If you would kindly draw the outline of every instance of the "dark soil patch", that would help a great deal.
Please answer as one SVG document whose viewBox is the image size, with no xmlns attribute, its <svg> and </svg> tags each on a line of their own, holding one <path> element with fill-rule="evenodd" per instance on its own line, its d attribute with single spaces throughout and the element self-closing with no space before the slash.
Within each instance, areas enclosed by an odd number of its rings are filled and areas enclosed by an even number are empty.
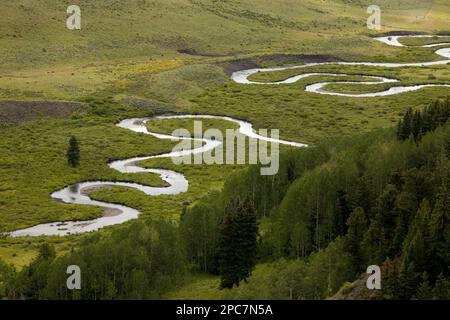
<svg viewBox="0 0 450 320">
<path fill-rule="evenodd" d="M 71 102 L 47 101 L 26 101 L 4 100 L 0 100 L 0 124 L 6 124 L 17 123 L 25 121 L 34 120 L 43 117 L 47 117 L 60 118 L 69 116 L 76 111 L 80 110 L 84 107 L 81 103 Z"/>
<path fill-rule="evenodd" d="M 300 64 L 330 62 L 338 62 L 343 60 L 337 57 L 332 56 L 328 55 L 302 55 L 304 54 L 294 55 L 277 54 L 275 55 L 267 55 L 245 59 L 226 62 L 219 63 L 218 65 L 222 67 L 227 75 L 230 75 L 234 72 L 241 70 L 256 68 L 275 66 L 280 66 L 292 64 Z"/>
<path fill-rule="evenodd" d="M 214 54 L 202 53 L 197 52 L 195 49 L 190 49 L 184 48 L 182 49 L 178 49 L 177 52 L 183 54 L 194 56 L 205 57 L 223 57 L 223 55 Z"/>
<path fill-rule="evenodd" d="M 414 35 L 425 35 L 428 33 L 413 31 L 389 31 L 391 32 L 387 32 L 379 34 L 372 37 L 378 37 L 393 36 L 397 36 Z"/>
<path fill-rule="evenodd" d="M 306 55 L 302 54 L 294 55 L 287 55 L 279 54 L 277 55 L 271 55 L 258 57 L 257 60 L 258 63 L 264 66 L 277 66 L 290 64 L 309 63 L 336 62 L 343 61 L 340 58 L 329 55 Z"/>
<path fill-rule="evenodd" d="M 257 64 L 256 63 L 256 62 L 249 60 L 238 60 L 234 61 L 224 62 L 218 63 L 219 66 L 223 68 L 225 73 L 229 76 L 235 72 L 238 71 L 248 69 L 258 68 L 261 66 Z"/>
</svg>

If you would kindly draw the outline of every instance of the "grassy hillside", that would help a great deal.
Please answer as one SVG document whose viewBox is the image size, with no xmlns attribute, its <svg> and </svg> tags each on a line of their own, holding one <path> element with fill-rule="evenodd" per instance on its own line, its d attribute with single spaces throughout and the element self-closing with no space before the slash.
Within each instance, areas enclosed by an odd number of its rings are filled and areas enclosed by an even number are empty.
<svg viewBox="0 0 450 320">
<path fill-rule="evenodd" d="M 329 40 L 338 46 L 332 50 L 345 49 L 345 43 L 333 37 L 368 33 L 364 28 L 367 16 L 365 9 L 368 5 L 361 1 L 286 0 L 274 2 L 269 0 L 225 1 L 197 0 L 168 0 L 162 1 L 140 0 L 121 1 L 115 0 L 90 1 L 82 0 L 77 2 L 82 11 L 82 31 L 68 31 L 65 26 L 66 4 L 55 0 L 45 0 L 38 3 L 30 0 L 20 0 L 13 3 L 2 3 L 3 18 L 0 26 L 2 42 L 2 69 L 30 67 L 60 63 L 64 64 L 80 62 L 106 61 L 123 58 L 127 60 L 140 57 L 157 57 L 163 55 L 173 55 L 180 51 L 193 52 L 202 55 L 228 55 L 269 52 L 298 52 L 299 47 L 313 48 L 316 54 L 322 46 L 330 52 Z M 403 29 L 431 32 L 448 28 L 446 23 L 445 2 L 441 0 L 436 3 L 427 19 L 418 18 L 408 13 L 411 8 L 423 6 L 416 1 L 382 1 L 380 5 L 385 13 L 385 31 Z M 354 47 L 352 55 L 361 54 L 361 49 Z M 407 8 L 406 12 L 397 9 L 400 8 Z"/>
<path fill-rule="evenodd" d="M 82 31 L 68 31 L 65 26 L 66 4 L 54 0 L 36 1 L 20 0 L 12 3 L 2 3 L 2 11 L 4 18 L 0 23 L 0 50 L 1 60 L 0 96 L 69 98 L 84 96 L 113 87 L 128 90 L 134 81 L 139 81 L 144 90 L 152 86 L 148 83 L 143 84 L 140 75 L 146 75 L 177 67 L 181 64 L 211 63 L 219 59 L 234 59 L 242 56 L 280 53 L 333 55 L 348 60 L 376 60 L 403 55 L 404 51 L 374 43 L 366 35 L 373 33 L 365 27 L 367 16 L 364 2 L 309 0 L 300 1 L 286 0 L 281 1 L 251 0 L 243 1 L 169 0 L 161 1 L 139 0 L 122 1 L 112 0 L 77 2 L 82 11 Z M 397 9 L 417 6 L 417 1 L 387 1 L 379 5 L 383 8 L 383 32 L 402 30 L 429 32 L 448 31 L 447 21 L 450 14 L 445 6 L 445 0 L 436 1 L 425 19 Z M 432 60 L 432 50 L 422 52 L 424 59 Z"/>
</svg>

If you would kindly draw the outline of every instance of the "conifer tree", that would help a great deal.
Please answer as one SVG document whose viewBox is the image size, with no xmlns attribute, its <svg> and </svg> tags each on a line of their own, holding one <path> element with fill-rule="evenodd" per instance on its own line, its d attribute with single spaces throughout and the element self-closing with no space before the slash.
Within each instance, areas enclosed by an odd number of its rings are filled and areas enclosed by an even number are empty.
<svg viewBox="0 0 450 320">
<path fill-rule="evenodd" d="M 397 210 L 395 201 L 398 195 L 398 191 L 395 185 L 389 184 L 384 188 L 383 192 L 377 200 L 376 207 L 373 208 L 374 216 L 366 233 L 362 245 L 369 263 L 382 263 L 386 258 L 395 253 L 389 251 L 394 236 L 395 224 L 395 211 Z"/>
<path fill-rule="evenodd" d="M 450 281 L 444 277 L 442 276 L 444 275 L 440 274 L 437 279 L 434 286 L 432 293 L 433 295 L 433 299 L 442 300 L 449 300 L 450 298 Z"/>
<path fill-rule="evenodd" d="M 428 225 L 428 229 L 429 255 L 434 258 L 429 262 L 430 275 L 436 275 L 444 271 L 441 267 L 449 265 L 450 261 L 450 215 L 449 211 L 450 203 L 450 192 L 449 187 L 450 183 L 448 166 L 443 165 L 442 168 L 447 173 L 442 182 L 437 197 Z"/>
<path fill-rule="evenodd" d="M 397 139 L 401 141 L 404 140 L 405 140 L 403 128 L 404 125 L 402 120 L 401 118 L 398 122 L 397 127 Z"/>
<path fill-rule="evenodd" d="M 72 136 L 69 142 L 69 148 L 68 146 L 67 156 L 68 164 L 72 167 L 76 167 L 79 165 L 80 157 L 80 153 L 79 149 L 78 142 L 75 136 Z"/>
<path fill-rule="evenodd" d="M 407 237 L 405 240 L 403 251 L 403 269 L 408 268 L 410 264 L 413 264 L 417 270 L 427 270 L 428 260 L 428 245 L 427 241 L 428 235 L 428 223 L 430 219 L 431 211 L 429 203 L 427 199 L 424 199 L 421 204 L 419 209 L 411 224 Z"/>
<path fill-rule="evenodd" d="M 418 111 L 416 111 L 413 116 L 411 128 L 412 132 L 411 132 L 415 142 L 418 142 L 420 139 L 422 135 L 422 126 L 421 113 Z"/>
<path fill-rule="evenodd" d="M 218 254 L 219 270 L 221 277 L 221 288 L 231 288 L 235 285 L 239 285 L 240 281 L 246 281 L 250 274 L 256 262 L 258 228 L 256 214 L 252 201 L 248 199 L 242 202 L 238 201 L 227 208 L 225 213 L 224 218 L 219 230 Z"/>
<path fill-rule="evenodd" d="M 364 260 L 364 256 L 361 250 L 361 243 L 368 228 L 368 221 L 365 213 L 363 208 L 357 207 L 350 215 L 349 219 L 347 221 L 348 232 L 345 238 L 345 243 L 346 249 L 353 257 L 354 263 L 357 268 L 363 264 Z"/>
<path fill-rule="evenodd" d="M 427 273 L 425 271 L 422 276 L 422 283 L 418 290 L 417 291 L 415 298 L 419 300 L 431 300 L 433 295 L 432 290 L 432 288 L 429 282 L 429 278 Z"/>
<path fill-rule="evenodd" d="M 352 211 L 350 205 L 347 200 L 347 196 L 346 192 L 342 190 L 337 190 L 337 201 L 336 212 L 334 216 L 334 222 L 335 236 L 345 235 L 347 230 L 346 223 Z"/>
<path fill-rule="evenodd" d="M 447 98 L 445 101 L 439 100 L 434 101 L 433 103 L 426 107 L 421 111 L 416 111 L 414 112 L 410 107 L 406 112 L 403 119 L 399 120 L 397 127 L 397 138 L 400 140 L 405 140 L 412 136 L 416 144 L 426 132 L 434 131 L 439 126 L 445 124 L 450 117 L 450 98 Z"/>
<path fill-rule="evenodd" d="M 404 116 L 402 130 L 401 134 L 402 140 L 408 139 L 412 131 L 412 110 L 410 107 L 405 114 Z"/>
</svg>

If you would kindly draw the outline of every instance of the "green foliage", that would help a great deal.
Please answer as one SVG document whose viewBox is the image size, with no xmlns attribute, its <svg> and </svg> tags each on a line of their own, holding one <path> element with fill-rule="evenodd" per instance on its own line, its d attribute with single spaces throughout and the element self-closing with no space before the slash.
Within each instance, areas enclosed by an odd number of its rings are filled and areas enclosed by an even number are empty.
<svg viewBox="0 0 450 320">
<path fill-rule="evenodd" d="M 440 300 L 449 300 L 450 298 L 450 277 L 444 278 L 442 274 L 436 279 L 435 285 L 432 292 L 433 299 Z"/>
<path fill-rule="evenodd" d="M 432 297 L 432 287 L 431 287 L 429 282 L 428 275 L 425 271 L 422 276 L 422 283 L 421 285 L 417 291 L 417 293 L 415 297 L 418 300 L 430 300 Z"/>
<path fill-rule="evenodd" d="M 250 166 L 247 170 L 230 175 L 226 181 L 221 192 L 214 191 L 210 193 L 191 205 L 184 208 L 180 221 L 180 230 L 188 255 L 200 270 L 217 274 L 217 246 L 220 222 L 221 222 L 228 204 L 238 199 L 250 199 L 255 207 L 256 213 L 258 218 L 268 217 L 275 206 L 279 204 L 285 195 L 289 186 L 296 178 L 319 163 L 326 161 L 329 157 L 329 152 L 320 145 L 314 148 L 299 150 L 287 150 L 283 152 L 283 156 L 280 160 L 280 167 L 277 175 L 271 176 L 261 176 L 259 166 Z M 267 247 L 264 243 L 260 243 L 260 255 L 267 255 L 272 249 Z"/>
<path fill-rule="evenodd" d="M 78 142 L 75 136 L 71 136 L 67 153 L 67 158 L 68 164 L 72 167 L 76 167 L 79 165 L 80 159 L 80 152 L 78 144 Z"/>
<path fill-rule="evenodd" d="M 219 192 L 213 192 L 204 197 L 201 202 L 197 202 L 192 206 L 184 209 L 180 219 L 180 233 L 185 245 L 187 255 L 190 261 L 194 262 L 201 271 L 217 274 L 217 246 L 219 235 L 219 225 L 223 217 L 223 212 L 220 207 Z"/>
<path fill-rule="evenodd" d="M 425 107 L 423 111 L 416 111 L 414 112 L 410 107 L 406 112 L 402 119 L 399 121 L 397 131 L 397 136 L 399 140 L 406 140 L 411 136 L 415 142 L 419 141 L 424 134 L 430 131 L 434 131 L 439 126 L 443 125 L 450 117 L 450 98 L 448 98 L 444 101 L 438 100 L 426 107 Z"/>
<path fill-rule="evenodd" d="M 0 299 L 3 299 L 9 296 L 13 298 L 18 298 L 18 293 L 14 290 L 15 286 L 14 279 L 16 279 L 16 270 L 13 265 L 12 265 L 5 263 L 1 258 L 0 261 Z"/>
<path fill-rule="evenodd" d="M 353 279 L 355 272 L 351 261 L 351 257 L 345 250 L 342 238 L 338 238 L 325 249 L 313 254 L 309 258 L 295 259 L 280 259 L 273 262 L 258 265 L 247 283 L 243 283 L 238 287 L 231 290 L 225 293 L 224 298 L 235 299 L 264 299 L 301 300 L 324 299 L 339 290 L 340 286 L 347 281 Z"/>
<path fill-rule="evenodd" d="M 258 228 L 255 209 L 250 199 L 242 201 L 238 199 L 235 203 L 231 203 L 226 209 L 221 223 L 219 227 L 218 252 L 218 270 L 221 277 L 221 287 L 231 289 L 235 284 L 237 287 L 242 280 L 246 281 L 250 275 L 253 268 L 256 262 L 257 252 L 257 244 Z"/>
<path fill-rule="evenodd" d="M 156 298 L 176 284 L 182 282 L 186 271 L 184 254 L 176 228 L 173 224 L 166 222 L 143 221 L 132 223 L 128 228 L 117 229 L 109 236 L 104 238 L 94 237 L 86 241 L 80 248 L 60 257 L 54 257 L 54 251 L 46 243 L 42 246 L 41 253 L 34 261 L 15 276 L 11 276 L 6 280 L 7 294 L 11 298 L 44 299 L 133 299 Z M 67 289 L 66 284 L 67 275 L 66 270 L 69 265 L 78 265 L 81 270 L 81 277 L 82 291 L 71 291 Z"/>
<path fill-rule="evenodd" d="M 364 259 L 364 252 L 361 245 L 368 228 L 368 219 L 365 212 L 363 208 L 357 206 L 352 212 L 347 222 L 348 231 L 345 238 L 346 251 L 351 252 L 354 260 L 354 266 L 362 270 Z"/>
<path fill-rule="evenodd" d="M 325 268 L 318 263 L 315 268 L 322 271 L 302 273 L 302 277 L 312 277 L 315 283 L 307 297 L 317 299 L 333 295 L 344 282 L 355 278 L 371 264 L 382 265 L 384 289 L 382 294 L 383 298 L 410 299 L 415 296 L 424 297 L 438 285 L 437 279 L 441 275 L 448 276 L 449 228 L 448 211 L 449 191 L 449 156 L 450 126 L 446 123 L 425 134 L 415 143 L 409 140 L 403 141 L 396 139 L 392 131 L 381 131 L 323 144 L 312 149 L 283 153 L 279 174 L 271 178 L 279 193 L 273 198 L 274 190 L 262 188 L 267 178 L 257 176 L 252 167 L 243 174 L 235 175 L 228 179 L 222 192 L 203 199 L 186 209 L 182 223 L 194 230 L 196 216 L 203 222 L 208 212 L 215 218 L 205 225 L 211 228 L 209 232 L 203 229 L 201 234 L 207 234 L 212 243 L 217 243 L 217 232 L 221 230 L 217 222 L 226 210 L 226 202 L 240 195 L 251 197 L 261 222 L 261 238 L 259 242 L 259 258 L 269 261 L 294 258 L 311 261 L 320 261 L 323 255 L 331 254 L 333 248 L 339 248 L 336 256 L 346 257 L 344 261 L 336 260 L 334 266 L 344 263 L 346 271 L 340 270 L 332 285 L 329 278 L 335 269 Z M 256 270 L 248 285 L 241 285 L 251 291 L 243 293 L 243 297 L 267 297 L 256 293 L 258 273 Z M 283 285 L 284 294 L 266 293 L 271 297 L 286 297 L 289 290 L 295 295 L 294 287 L 303 281 L 296 278 L 290 286 Z M 190 241 L 185 239 L 193 248 L 200 247 L 201 240 Z M 209 262 L 216 253 L 211 247 L 206 255 Z M 429 276 L 427 285 L 421 276 L 425 271 Z M 230 235 L 223 243 L 232 243 Z M 237 274 L 236 270 L 230 269 L 230 274 Z M 215 268 L 201 268 L 210 272 Z M 333 247 L 338 239 L 339 247 Z M 423 284 L 423 291 L 417 293 Z M 306 163 L 312 165 L 305 168 Z"/>
<path fill-rule="evenodd" d="M 45 260 L 52 259 L 56 257 L 56 255 L 54 246 L 45 242 L 45 243 L 42 244 L 39 250 L 39 255 L 38 257 L 43 259 Z"/>
</svg>

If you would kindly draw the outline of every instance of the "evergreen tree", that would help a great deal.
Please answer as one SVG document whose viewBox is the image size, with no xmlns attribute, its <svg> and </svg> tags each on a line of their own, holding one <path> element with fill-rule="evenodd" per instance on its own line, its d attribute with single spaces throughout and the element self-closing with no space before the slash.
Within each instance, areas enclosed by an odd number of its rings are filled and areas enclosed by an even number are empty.
<svg viewBox="0 0 450 320">
<path fill-rule="evenodd" d="M 434 208 L 428 223 L 428 237 L 427 239 L 429 243 L 428 251 L 430 257 L 434 257 L 428 263 L 431 276 L 436 276 L 442 272 L 447 271 L 442 267 L 450 265 L 450 215 L 449 211 L 450 205 L 450 196 L 449 183 L 450 183 L 448 166 L 443 165 L 442 168 L 445 175 L 439 190 Z"/>
<path fill-rule="evenodd" d="M 0 300 L 6 299 L 8 297 L 11 299 L 17 300 L 20 299 L 19 292 L 19 288 L 17 288 L 16 280 L 17 272 L 15 268 L 12 264 L 8 264 L 0 258 Z"/>
<path fill-rule="evenodd" d="M 436 281 L 435 285 L 432 292 L 433 298 L 433 299 L 440 300 L 449 300 L 450 298 L 450 282 L 448 279 L 444 278 L 442 274 L 440 274 Z"/>
<path fill-rule="evenodd" d="M 412 131 L 412 110 L 410 107 L 406 112 L 403 118 L 403 120 L 400 120 L 398 128 L 398 136 L 400 140 L 404 140 L 408 139 Z"/>
<path fill-rule="evenodd" d="M 250 274 L 256 262 L 258 228 L 256 214 L 252 201 L 248 199 L 242 202 L 238 201 L 227 208 L 219 232 L 218 253 L 219 271 L 221 278 L 221 288 L 231 288 L 235 285 L 239 285 L 242 280 L 246 281 Z"/>
<path fill-rule="evenodd" d="M 383 262 L 382 267 L 382 272 L 383 276 L 382 280 L 383 296 L 387 299 L 397 299 L 398 297 L 399 289 L 402 285 L 401 281 L 402 281 L 400 274 L 401 274 L 400 270 L 400 266 L 401 262 L 399 257 L 396 257 L 392 259 L 387 259 Z"/>
<path fill-rule="evenodd" d="M 46 260 L 55 258 L 56 254 L 54 246 L 45 242 L 46 243 L 43 243 L 39 249 L 39 257 Z"/>
<path fill-rule="evenodd" d="M 412 136 L 414 141 L 417 143 L 426 132 L 433 131 L 438 127 L 446 123 L 450 116 L 450 98 L 447 98 L 445 101 L 439 100 L 434 101 L 433 103 L 426 107 L 421 111 L 416 111 L 414 112 L 410 107 L 406 112 L 403 118 L 399 122 L 397 126 L 397 138 L 400 140 L 405 140 Z"/>
<path fill-rule="evenodd" d="M 412 298 L 416 292 L 417 288 L 420 283 L 421 276 L 413 262 L 409 262 L 407 266 L 402 269 L 400 274 L 398 286 L 394 291 L 395 295 L 395 298 L 403 300 L 408 300 Z"/>
<path fill-rule="evenodd" d="M 347 200 L 347 196 L 346 192 L 342 190 L 337 190 L 337 202 L 336 211 L 334 215 L 334 226 L 335 232 L 334 236 L 338 236 L 345 235 L 347 228 L 346 223 L 352 211 L 350 205 Z"/>
<path fill-rule="evenodd" d="M 418 290 L 417 291 L 417 295 L 416 293 L 415 299 L 420 300 L 431 300 L 433 296 L 432 288 L 429 282 L 429 278 L 427 273 L 425 271 L 422 276 L 422 283 Z"/>
<path fill-rule="evenodd" d="M 421 112 L 417 111 L 416 111 L 413 116 L 412 120 L 411 133 L 415 142 L 418 142 L 420 139 L 422 135 L 422 121 Z"/>
<path fill-rule="evenodd" d="M 404 140 L 405 140 L 403 130 L 403 122 L 401 118 L 398 122 L 397 127 L 397 132 L 396 130 L 397 135 L 397 139 L 401 141 Z"/>
<path fill-rule="evenodd" d="M 427 243 L 428 233 L 428 223 L 430 219 L 431 209 L 428 200 L 424 199 L 421 204 L 419 209 L 411 225 L 406 239 L 405 240 L 403 251 L 403 260 L 404 268 L 407 268 L 409 264 L 413 263 L 417 270 L 427 270 L 428 260 L 428 247 Z"/>
<path fill-rule="evenodd" d="M 71 167 L 76 167 L 79 165 L 80 157 L 80 153 L 79 149 L 78 142 L 75 136 L 70 137 L 69 146 L 67 153 L 67 157 L 68 163 Z"/>
<path fill-rule="evenodd" d="M 381 263 L 388 257 L 394 256 L 394 252 L 390 252 L 390 249 L 394 235 L 395 225 L 395 214 L 396 208 L 395 201 L 398 194 L 398 191 L 395 185 L 387 184 L 377 201 L 376 207 L 373 210 L 375 214 L 371 222 L 367 233 L 366 233 L 362 244 L 369 263 Z"/>
<path fill-rule="evenodd" d="M 368 221 L 366 215 L 364 211 L 361 207 L 357 207 L 351 214 L 347 222 L 348 231 L 345 240 L 345 247 L 347 251 L 351 254 L 353 258 L 353 262 L 356 268 L 360 268 L 364 262 L 364 256 L 361 250 L 361 243 L 363 240 L 368 227 Z"/>
</svg>

